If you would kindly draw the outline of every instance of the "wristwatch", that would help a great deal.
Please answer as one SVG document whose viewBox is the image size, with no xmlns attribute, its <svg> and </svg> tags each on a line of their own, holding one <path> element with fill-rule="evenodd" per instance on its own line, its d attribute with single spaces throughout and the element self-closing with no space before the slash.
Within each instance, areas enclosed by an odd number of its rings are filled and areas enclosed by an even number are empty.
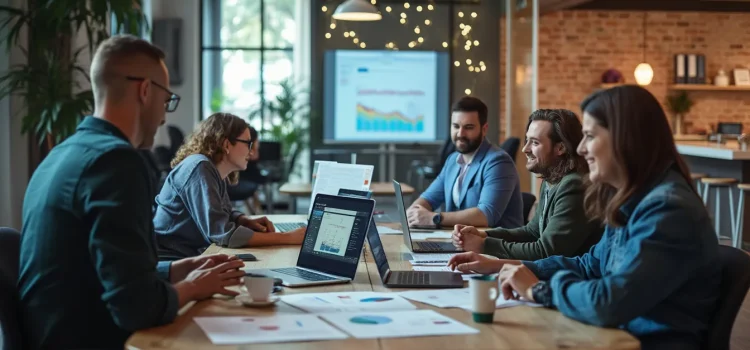
<svg viewBox="0 0 750 350">
<path fill-rule="evenodd" d="M 541 281 L 537 283 L 532 287 L 532 296 L 535 302 L 540 304 L 548 308 L 553 308 L 552 301 L 551 289 L 546 281 Z"/>
<path fill-rule="evenodd" d="M 442 220 L 442 216 L 440 212 L 433 214 L 432 222 L 437 226 L 440 226 Z"/>
</svg>

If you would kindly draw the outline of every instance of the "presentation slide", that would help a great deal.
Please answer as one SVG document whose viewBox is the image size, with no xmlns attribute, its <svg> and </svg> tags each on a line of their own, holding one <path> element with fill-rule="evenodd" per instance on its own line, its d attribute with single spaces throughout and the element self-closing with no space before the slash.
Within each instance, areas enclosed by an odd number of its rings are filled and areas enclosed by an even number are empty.
<svg viewBox="0 0 750 350">
<path fill-rule="evenodd" d="M 341 256 L 344 256 L 346 253 L 350 237 L 356 216 L 356 212 L 350 215 L 324 212 L 320 227 L 318 231 L 317 239 L 313 251 Z"/>
<path fill-rule="evenodd" d="M 438 52 L 426 51 L 416 51 L 402 52 L 396 51 L 336 50 L 332 60 L 336 64 L 328 64 L 326 68 L 331 68 L 335 73 L 327 77 L 329 87 L 325 90 L 327 95 L 326 122 L 326 139 L 343 142 L 432 142 L 444 140 L 447 122 L 447 105 L 443 109 L 440 104 L 450 104 L 442 93 L 447 90 L 445 79 L 439 73 L 447 62 Z"/>
</svg>

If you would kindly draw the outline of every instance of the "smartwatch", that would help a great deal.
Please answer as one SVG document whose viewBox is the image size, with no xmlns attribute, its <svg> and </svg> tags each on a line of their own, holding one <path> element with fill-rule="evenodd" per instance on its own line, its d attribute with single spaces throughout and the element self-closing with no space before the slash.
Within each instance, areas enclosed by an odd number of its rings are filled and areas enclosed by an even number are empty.
<svg viewBox="0 0 750 350">
<path fill-rule="evenodd" d="M 442 217 L 441 213 L 435 213 L 435 214 L 432 219 L 433 224 L 434 224 L 439 227 L 441 223 L 442 219 Z"/>
<path fill-rule="evenodd" d="M 547 308 L 552 308 L 552 300 L 551 289 L 546 281 L 541 281 L 537 283 L 532 287 L 532 296 L 535 302 L 540 304 Z"/>
</svg>

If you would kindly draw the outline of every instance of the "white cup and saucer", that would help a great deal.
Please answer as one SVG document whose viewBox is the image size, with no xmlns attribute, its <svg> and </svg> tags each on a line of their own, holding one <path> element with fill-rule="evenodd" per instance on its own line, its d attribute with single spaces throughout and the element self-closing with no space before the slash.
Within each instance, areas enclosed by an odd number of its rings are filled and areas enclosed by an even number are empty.
<svg viewBox="0 0 750 350">
<path fill-rule="evenodd" d="M 274 284 L 274 278 L 262 276 L 245 276 L 244 281 L 247 294 L 240 294 L 235 298 L 245 306 L 250 307 L 267 307 L 273 305 L 281 299 L 277 296 L 272 295 Z"/>
</svg>

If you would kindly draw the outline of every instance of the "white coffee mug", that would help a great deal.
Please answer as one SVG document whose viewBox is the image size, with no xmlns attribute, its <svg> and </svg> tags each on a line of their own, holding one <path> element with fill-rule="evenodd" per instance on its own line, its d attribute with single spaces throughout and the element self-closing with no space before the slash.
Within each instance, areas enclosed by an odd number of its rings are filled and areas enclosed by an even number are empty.
<svg viewBox="0 0 750 350">
<path fill-rule="evenodd" d="M 249 294 L 253 301 L 264 302 L 268 300 L 273 290 L 274 278 L 262 276 L 245 276 L 244 282 Z"/>
<path fill-rule="evenodd" d="M 470 294 L 472 299 L 472 315 L 475 322 L 484 323 L 493 323 L 494 313 L 496 309 L 496 301 L 499 296 L 499 289 L 497 275 L 482 275 L 472 277 L 469 281 Z"/>
</svg>

